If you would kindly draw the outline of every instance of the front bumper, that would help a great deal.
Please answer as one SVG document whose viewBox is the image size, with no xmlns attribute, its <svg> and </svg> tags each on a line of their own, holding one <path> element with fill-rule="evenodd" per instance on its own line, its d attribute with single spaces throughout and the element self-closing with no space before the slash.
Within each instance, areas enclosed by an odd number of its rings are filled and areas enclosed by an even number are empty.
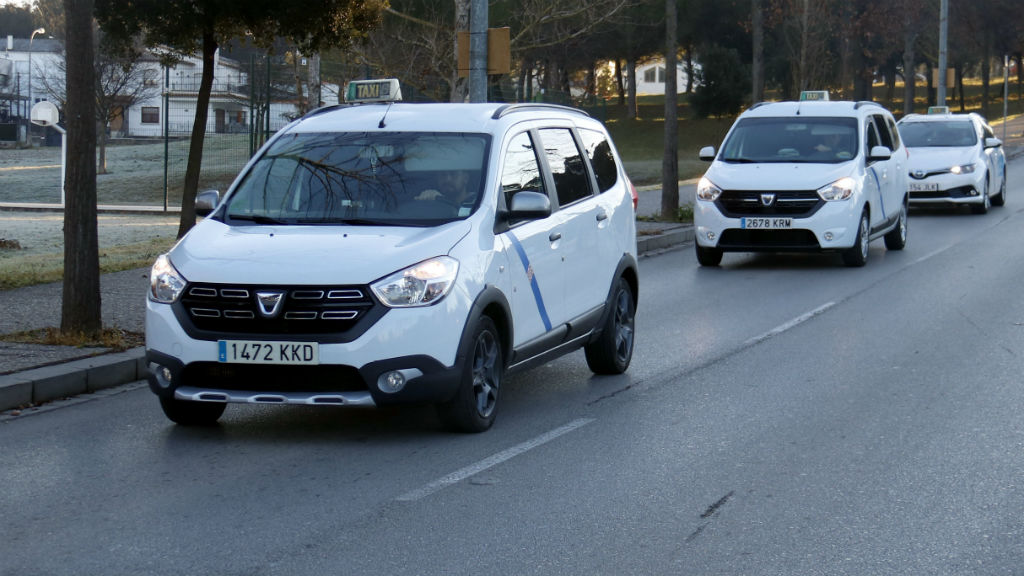
<svg viewBox="0 0 1024 576">
<path fill-rule="evenodd" d="M 754 230 L 744 227 L 744 218 L 734 218 L 724 215 L 714 202 L 696 200 L 694 207 L 695 236 L 697 244 L 703 247 L 718 248 L 724 251 L 746 252 L 767 251 L 773 252 L 842 250 L 852 247 L 855 243 L 860 214 L 862 205 L 851 200 L 825 203 L 811 215 L 804 217 L 791 217 L 792 227 L 787 229 L 765 230 Z"/>
<path fill-rule="evenodd" d="M 916 205 L 980 204 L 984 202 L 984 196 L 985 184 L 984 175 L 966 174 L 957 175 L 951 174 L 941 174 L 927 177 L 923 179 L 908 178 L 908 185 L 933 185 L 938 189 L 925 191 L 919 190 L 908 190 L 909 204 Z"/>
</svg>

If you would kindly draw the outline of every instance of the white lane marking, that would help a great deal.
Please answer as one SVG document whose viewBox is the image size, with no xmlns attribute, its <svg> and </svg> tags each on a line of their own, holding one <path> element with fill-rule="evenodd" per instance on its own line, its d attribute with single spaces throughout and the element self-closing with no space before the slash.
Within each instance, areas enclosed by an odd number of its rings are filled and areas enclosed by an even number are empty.
<svg viewBox="0 0 1024 576">
<path fill-rule="evenodd" d="M 409 492 L 397 498 L 398 501 L 411 502 L 419 500 L 436 492 L 517 456 L 595 421 L 594 419 L 585 418 L 575 420 L 565 425 L 537 437 L 493 455 L 476 463 L 470 465 L 432 482 L 420 488 Z"/>
<path fill-rule="evenodd" d="M 803 314 L 760 335 L 750 339 L 744 342 L 743 347 L 748 347 L 761 342 L 786 331 L 824 312 L 835 305 L 834 301 L 825 304 L 815 309 Z"/>
</svg>

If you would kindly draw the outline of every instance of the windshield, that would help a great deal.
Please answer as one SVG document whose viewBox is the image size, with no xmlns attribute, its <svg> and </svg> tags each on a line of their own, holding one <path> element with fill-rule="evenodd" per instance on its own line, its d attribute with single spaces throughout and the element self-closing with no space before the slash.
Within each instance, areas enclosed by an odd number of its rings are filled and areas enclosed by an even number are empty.
<svg viewBox="0 0 1024 576">
<path fill-rule="evenodd" d="M 252 167 L 227 202 L 226 219 L 269 224 L 332 224 L 428 226 L 469 216 L 479 203 L 488 137 L 480 134 L 425 133 L 316 133 L 290 134 L 279 139 Z"/>
<path fill-rule="evenodd" d="M 720 159 L 727 162 L 839 163 L 850 160 L 858 153 L 857 118 L 805 117 L 744 118 L 740 120 L 724 144 Z"/>
<path fill-rule="evenodd" d="M 969 121 L 954 121 L 905 122 L 899 125 L 900 134 L 907 147 L 968 147 L 977 144 L 977 136 L 973 124 Z"/>
</svg>

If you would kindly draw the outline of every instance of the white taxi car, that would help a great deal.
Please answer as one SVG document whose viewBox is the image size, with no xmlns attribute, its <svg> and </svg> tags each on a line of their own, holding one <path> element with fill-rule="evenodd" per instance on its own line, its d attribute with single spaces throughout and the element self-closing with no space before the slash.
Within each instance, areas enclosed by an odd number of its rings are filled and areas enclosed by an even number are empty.
<svg viewBox="0 0 1024 576">
<path fill-rule="evenodd" d="M 870 102 L 848 102 L 817 100 L 757 104 L 740 115 L 726 136 L 720 151 L 708 146 L 700 150 L 700 158 L 712 163 L 697 185 L 694 214 L 697 259 L 702 266 L 719 266 L 724 252 L 838 251 L 847 266 L 862 266 L 867 262 L 869 241 L 883 237 L 888 250 L 902 250 L 907 238 L 906 150 L 901 142 L 892 115 L 880 105 Z"/>
<path fill-rule="evenodd" d="M 212 424 L 230 403 L 329 405 L 379 405 L 408 402 L 436 403 L 442 422 L 460 431 L 486 431 L 495 419 L 504 374 L 583 348 L 588 365 L 596 374 L 622 373 L 631 363 L 638 289 L 634 191 L 604 125 L 581 111 L 561 106 L 529 104 L 408 104 L 390 101 L 399 88 L 396 80 L 356 84 L 349 93 L 384 101 L 317 110 L 285 127 L 254 156 L 220 201 L 216 193 L 200 194 L 196 211 L 209 215 L 153 266 L 146 315 L 146 341 L 149 382 L 168 418 L 180 424 Z"/>
<path fill-rule="evenodd" d="M 909 178 L 908 185 L 910 205 L 969 205 L 975 214 L 986 214 L 990 206 L 1004 206 L 1006 198 L 1006 159 L 1002 144 L 984 118 L 975 113 L 951 115 L 946 107 L 925 115 L 913 113 L 901 119 L 897 125 L 910 154 L 907 167 Z"/>
</svg>

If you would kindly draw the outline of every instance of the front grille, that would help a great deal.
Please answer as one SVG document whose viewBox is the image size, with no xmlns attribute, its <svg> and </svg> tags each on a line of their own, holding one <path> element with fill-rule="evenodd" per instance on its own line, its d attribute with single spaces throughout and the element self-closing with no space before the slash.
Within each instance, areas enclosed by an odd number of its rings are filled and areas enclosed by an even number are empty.
<svg viewBox="0 0 1024 576">
<path fill-rule="evenodd" d="M 797 251 L 820 250 L 821 247 L 812 231 L 804 229 L 770 230 L 726 229 L 722 234 L 718 247 L 724 250 L 741 251 Z"/>
<path fill-rule="evenodd" d="M 211 362 L 198 362 L 187 365 L 181 376 L 184 385 L 230 391 L 324 393 L 364 391 L 368 389 L 360 374 L 354 367 L 339 365 L 297 366 L 227 364 Z"/>
<path fill-rule="evenodd" d="M 202 339 L 218 339 L 231 336 L 255 335 L 295 339 L 306 334 L 320 341 L 351 341 L 364 331 L 387 310 L 372 297 L 368 286 L 272 286 L 208 284 L 202 283 L 188 285 L 175 311 L 189 335 Z M 278 294 L 280 302 L 275 305 L 274 298 Z"/>
<path fill-rule="evenodd" d="M 727 190 L 722 192 L 716 202 L 719 209 L 725 216 L 735 218 L 746 216 L 778 216 L 807 217 L 817 211 L 824 202 L 818 195 L 816 191 L 771 191 L 749 190 Z M 764 195 L 773 195 L 767 206 L 764 202 L 769 198 Z"/>
<path fill-rule="evenodd" d="M 979 196 L 972 186 L 968 185 L 947 190 L 931 191 L 911 191 L 909 194 L 911 200 L 924 200 L 957 199 L 965 199 Z"/>
</svg>

